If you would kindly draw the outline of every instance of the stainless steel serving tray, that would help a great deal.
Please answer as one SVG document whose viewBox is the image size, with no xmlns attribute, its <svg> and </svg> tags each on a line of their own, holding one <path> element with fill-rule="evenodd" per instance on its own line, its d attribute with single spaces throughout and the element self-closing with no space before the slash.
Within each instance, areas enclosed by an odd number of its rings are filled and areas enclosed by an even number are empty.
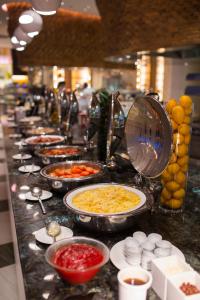
<svg viewBox="0 0 200 300">
<path fill-rule="evenodd" d="M 41 158 L 42 162 L 46 165 L 51 163 L 52 164 L 61 161 L 69 159 L 70 160 L 76 159 L 80 158 L 83 154 L 84 153 L 84 149 L 82 147 L 76 146 L 59 145 L 57 146 L 45 147 L 38 149 L 35 151 L 35 155 Z M 76 149 L 79 151 L 75 154 L 71 154 L 55 155 L 47 155 L 43 153 L 45 150 L 58 149 L 64 149 L 62 148 L 66 149 L 68 148 L 72 149 Z"/>
<path fill-rule="evenodd" d="M 168 163 L 172 148 L 172 130 L 169 118 L 160 103 L 153 97 L 148 95 L 144 96 L 136 97 L 132 106 L 130 109 L 125 126 L 126 139 L 127 143 L 127 150 L 132 164 L 139 173 L 148 178 L 154 178 L 160 175 L 166 167 Z"/>
<path fill-rule="evenodd" d="M 68 191 L 70 185 L 74 183 L 79 183 L 95 179 L 103 175 L 104 171 L 104 166 L 100 163 L 89 161 L 84 160 L 80 160 L 78 161 L 71 161 L 55 163 L 47 166 L 43 168 L 40 172 L 41 175 L 45 178 L 46 178 L 50 186 L 51 187 L 56 190 L 61 192 L 65 192 Z M 56 168 L 61 167 L 65 167 L 69 168 L 73 165 L 80 165 L 83 164 L 89 167 L 95 168 L 100 171 L 96 174 L 91 175 L 77 178 L 63 178 L 50 176 L 49 173 L 55 169 Z"/>
<path fill-rule="evenodd" d="M 75 222 L 88 229 L 88 230 L 106 232 L 116 232 L 121 231 L 130 227 L 133 226 L 137 219 L 137 216 L 148 211 L 150 211 L 153 205 L 153 198 L 151 194 L 146 190 L 141 191 L 146 197 L 146 202 L 140 207 L 131 211 L 122 213 L 114 214 L 96 214 L 83 211 L 79 211 L 79 210 L 74 208 L 68 204 L 68 199 L 73 192 L 78 191 L 83 189 L 78 188 L 69 192 L 64 196 L 63 201 L 68 210 L 73 214 Z M 126 185 L 114 183 L 102 183 L 98 184 L 95 184 L 95 186 L 99 186 L 117 185 L 136 189 L 140 191 L 141 190 L 134 186 L 134 187 Z M 92 187 L 92 185 L 88 185 L 83 188 L 88 188 Z"/>
<path fill-rule="evenodd" d="M 56 134 L 57 132 L 58 131 L 54 128 L 48 127 L 37 127 L 35 126 L 29 129 L 26 129 L 24 132 L 25 136 L 29 137 L 32 136 L 48 135 Z M 42 132 L 38 133 L 34 133 L 33 131 L 35 130 L 39 130 Z M 48 129 L 46 128 L 51 129 L 51 132 L 45 132 L 45 129 Z"/>
</svg>

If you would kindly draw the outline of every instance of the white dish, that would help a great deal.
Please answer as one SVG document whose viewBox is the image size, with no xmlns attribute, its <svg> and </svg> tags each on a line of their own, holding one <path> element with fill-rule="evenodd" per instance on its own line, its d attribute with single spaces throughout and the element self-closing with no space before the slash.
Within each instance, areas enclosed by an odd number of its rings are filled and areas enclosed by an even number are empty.
<svg viewBox="0 0 200 300">
<path fill-rule="evenodd" d="M 40 166 L 34 165 L 25 165 L 20 167 L 19 166 L 18 170 L 23 173 L 30 173 L 37 172 L 41 169 Z"/>
<path fill-rule="evenodd" d="M 65 200 L 69 206 L 75 210 L 79 213 L 83 212 L 85 213 L 89 213 L 89 214 L 94 216 L 105 215 L 120 215 L 126 213 L 128 213 L 134 211 L 138 209 L 144 205 L 146 201 L 146 197 L 144 193 L 139 190 L 128 186 L 117 184 L 111 184 L 111 186 L 123 187 L 124 188 L 127 190 L 136 194 L 140 197 L 140 203 L 133 208 L 128 211 L 125 211 L 117 213 L 102 213 L 104 214 L 99 213 L 95 213 L 89 212 L 85 210 L 81 210 L 76 207 L 72 202 L 74 197 L 82 192 L 89 190 L 97 189 L 109 186 L 110 184 L 105 183 L 101 183 L 99 184 L 95 184 L 80 188 L 75 190 L 69 194 Z"/>
<path fill-rule="evenodd" d="M 30 137 L 26 139 L 25 138 L 25 142 L 27 145 L 31 145 L 37 147 L 35 146 L 47 145 L 51 145 L 63 142 L 64 141 L 64 137 L 59 135 L 41 135 L 37 136 L 38 135 Z M 34 144 L 34 140 L 38 140 L 41 136 L 42 137 L 45 139 L 49 139 L 49 141 L 44 142 L 46 141 L 35 143 Z M 53 139 L 57 139 L 56 141 Z M 50 140 L 51 138 L 52 140 L 52 141 Z"/>
<path fill-rule="evenodd" d="M 54 195 L 50 192 L 45 190 L 42 190 L 42 194 L 40 198 L 41 200 L 45 200 L 49 199 Z M 38 198 L 33 196 L 31 193 L 31 191 L 30 191 L 26 193 L 26 199 L 30 201 L 38 201 Z"/>
<path fill-rule="evenodd" d="M 10 134 L 9 137 L 11 139 L 18 139 L 22 137 L 22 135 L 20 134 Z"/>
<path fill-rule="evenodd" d="M 124 240 L 121 241 L 117 243 L 111 248 L 110 253 L 110 259 L 114 265 L 116 267 L 121 270 L 121 269 L 126 268 L 131 266 L 126 262 L 124 254 Z M 172 245 L 172 250 L 171 254 L 173 255 L 177 255 L 178 256 L 185 261 L 185 258 L 183 253 L 176 247 Z"/>
<path fill-rule="evenodd" d="M 51 237 L 47 234 L 46 229 L 46 227 L 44 227 L 39 230 L 35 232 L 34 233 L 36 240 L 42 243 L 48 244 L 52 244 L 54 242 L 53 237 Z M 69 238 L 73 236 L 73 231 L 71 229 L 64 226 L 60 226 L 61 228 L 61 233 L 56 237 L 56 241 L 63 240 L 61 239 Z"/>
<path fill-rule="evenodd" d="M 19 146 L 26 146 L 26 143 L 22 140 L 15 142 L 14 145 Z"/>
<path fill-rule="evenodd" d="M 15 160 L 27 160 L 33 157 L 31 156 L 33 155 L 27 154 L 23 154 L 23 156 L 20 152 L 19 154 L 14 155 L 11 157 Z"/>
<path fill-rule="evenodd" d="M 25 117 L 20 120 L 20 124 L 21 123 L 31 122 L 29 123 L 33 122 L 37 122 L 41 121 L 41 117 L 37 116 L 32 116 L 28 117 Z"/>
</svg>

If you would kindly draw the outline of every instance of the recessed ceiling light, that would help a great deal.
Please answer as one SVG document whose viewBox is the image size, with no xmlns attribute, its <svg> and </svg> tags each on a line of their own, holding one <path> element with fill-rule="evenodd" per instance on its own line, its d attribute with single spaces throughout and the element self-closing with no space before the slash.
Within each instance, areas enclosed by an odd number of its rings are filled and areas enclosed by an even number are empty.
<svg viewBox="0 0 200 300">
<path fill-rule="evenodd" d="M 38 35 L 40 33 L 37 31 L 33 32 L 31 32 L 27 33 L 28 36 L 32 38 Z"/>
<path fill-rule="evenodd" d="M 1 7 L 4 12 L 7 12 L 8 11 L 7 4 L 5 2 Z"/>
<path fill-rule="evenodd" d="M 120 56 L 118 59 L 119 62 L 122 62 L 123 60 L 122 56 L 121 58 Z"/>
<path fill-rule="evenodd" d="M 19 47 L 15 49 L 18 51 L 24 51 L 25 47 Z"/>
<path fill-rule="evenodd" d="M 126 57 L 125 55 L 126 59 L 130 59 L 131 57 L 131 55 L 126 55 Z"/>
<path fill-rule="evenodd" d="M 19 23 L 22 24 L 29 24 L 33 22 L 33 17 L 31 15 L 27 14 L 22 14 L 19 18 Z"/>
<path fill-rule="evenodd" d="M 14 35 L 11 39 L 11 42 L 14 44 L 18 44 L 19 42 L 15 36 Z"/>
</svg>

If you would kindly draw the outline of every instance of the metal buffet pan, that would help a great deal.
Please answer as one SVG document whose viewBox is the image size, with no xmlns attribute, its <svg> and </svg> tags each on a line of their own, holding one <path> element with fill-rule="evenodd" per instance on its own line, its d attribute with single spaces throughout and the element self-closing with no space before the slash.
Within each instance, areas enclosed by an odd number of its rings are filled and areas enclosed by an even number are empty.
<svg viewBox="0 0 200 300">
<path fill-rule="evenodd" d="M 60 144 L 64 143 L 65 139 L 63 136 L 57 135 L 40 135 L 38 136 L 33 136 L 25 139 L 25 143 L 28 148 L 30 151 L 34 151 L 41 148 L 42 147 L 46 147 Z M 34 139 L 38 139 L 41 138 L 57 138 L 60 140 L 52 141 L 54 140 L 47 142 L 49 141 L 44 142 L 34 143 L 33 141 Z"/>
<path fill-rule="evenodd" d="M 56 128 L 48 127 L 38 127 L 34 126 L 34 127 L 27 129 L 24 131 L 25 136 L 29 137 L 31 136 L 46 135 L 55 134 L 57 133 L 57 129 Z"/>
<path fill-rule="evenodd" d="M 101 164 L 96 162 L 81 160 L 77 161 L 71 161 L 55 163 L 47 166 L 43 168 L 40 172 L 41 175 L 45 178 L 46 178 L 48 183 L 51 188 L 60 192 L 65 192 L 72 188 L 77 187 L 77 183 L 83 183 L 86 181 L 93 180 L 103 175 L 104 171 L 104 166 Z M 57 168 L 59 167 L 62 168 L 64 167 L 69 168 L 73 166 L 73 165 L 76 166 L 81 165 L 84 164 L 85 166 L 94 168 L 100 172 L 97 173 L 92 175 L 80 177 L 78 178 L 66 178 L 54 177 L 48 174 Z"/>
<path fill-rule="evenodd" d="M 46 165 L 55 163 L 60 161 L 69 160 L 76 160 L 83 156 L 84 150 L 83 148 L 78 146 L 73 146 L 60 145 L 56 146 L 46 147 L 39 149 L 38 148 L 35 152 L 35 155 L 41 158 L 43 164 Z M 45 151 L 48 150 L 53 150 L 53 149 L 57 150 L 62 149 L 73 149 L 77 151 L 77 153 L 71 154 L 61 154 L 63 155 L 57 154 L 58 155 L 45 154 Z"/>
<path fill-rule="evenodd" d="M 81 211 L 73 207 L 69 203 L 69 199 L 74 192 L 81 190 L 80 187 L 69 192 L 64 196 L 63 200 L 65 205 L 69 211 L 73 214 L 75 222 L 91 231 L 112 232 L 118 232 L 124 230 L 133 226 L 137 222 L 137 218 L 140 217 L 140 214 L 149 213 L 153 207 L 153 202 L 154 202 L 152 194 L 146 189 L 143 189 L 142 192 L 146 197 L 146 202 L 140 207 L 135 210 L 123 213 L 117 214 L 101 214 L 97 215 L 89 212 Z M 104 183 L 97 186 L 119 185 L 117 183 Z M 124 185 L 126 187 L 132 188 L 136 189 L 141 192 L 137 187 L 130 186 Z M 92 187 L 92 185 L 84 187 L 87 188 Z M 124 186 L 120 184 L 119 186 Z"/>
<path fill-rule="evenodd" d="M 147 178 L 154 178 L 159 176 L 165 169 L 168 163 L 172 148 L 172 128 L 168 117 L 164 109 L 158 101 L 156 96 L 150 95 L 136 97 L 132 106 L 130 109 L 125 126 L 127 149 L 131 163 L 140 174 Z"/>
</svg>

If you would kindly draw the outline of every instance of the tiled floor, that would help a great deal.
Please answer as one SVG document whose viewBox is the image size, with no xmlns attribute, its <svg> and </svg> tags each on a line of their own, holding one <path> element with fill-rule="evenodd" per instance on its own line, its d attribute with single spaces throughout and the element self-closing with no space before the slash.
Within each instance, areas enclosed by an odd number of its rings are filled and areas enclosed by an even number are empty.
<svg viewBox="0 0 200 300">
<path fill-rule="evenodd" d="M 10 217 L 8 203 L 7 185 L 6 181 L 5 162 L 5 152 L 3 148 L 3 144 L 2 140 L 3 136 L 2 134 L 1 125 L 0 126 L 0 300 L 21 300 L 18 297 L 17 282 L 16 269 L 14 257 L 12 238 L 11 231 L 10 221 Z"/>
</svg>

